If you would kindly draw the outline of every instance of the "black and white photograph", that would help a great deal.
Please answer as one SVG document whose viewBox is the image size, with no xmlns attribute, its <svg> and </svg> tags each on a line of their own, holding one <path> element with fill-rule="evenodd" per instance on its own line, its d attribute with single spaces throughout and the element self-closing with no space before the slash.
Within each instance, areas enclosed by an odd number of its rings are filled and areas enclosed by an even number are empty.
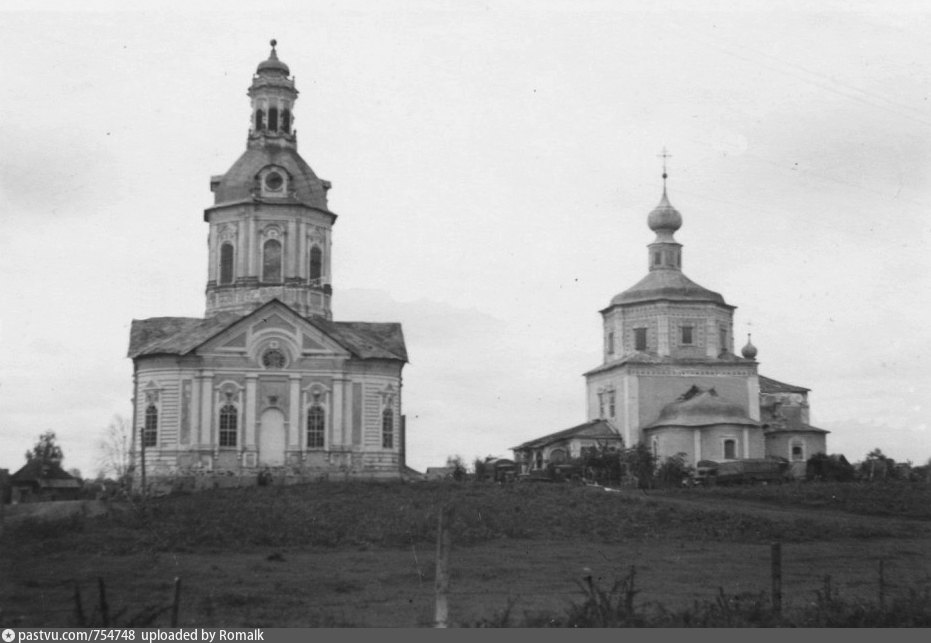
<svg viewBox="0 0 931 643">
<path fill-rule="evenodd" d="M 278 628 L 931 628 L 931 375 L 923 364 L 931 345 L 931 78 L 931 6 L 924 2 L 673 0 L 393 0 L 54 2 L 0 2 L 0 628 L 7 643 L 45 628 L 111 633 L 111 640 L 284 640 Z"/>
</svg>

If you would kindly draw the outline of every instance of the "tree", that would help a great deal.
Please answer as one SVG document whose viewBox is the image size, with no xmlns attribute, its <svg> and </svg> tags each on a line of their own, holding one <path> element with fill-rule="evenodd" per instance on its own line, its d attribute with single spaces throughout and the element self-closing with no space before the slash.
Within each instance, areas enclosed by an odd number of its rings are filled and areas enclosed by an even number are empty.
<svg viewBox="0 0 931 643">
<path fill-rule="evenodd" d="M 676 455 L 668 457 L 659 466 L 656 472 L 656 477 L 666 486 L 678 487 L 691 477 L 693 472 L 692 468 L 687 462 L 687 453 L 677 453 Z"/>
<path fill-rule="evenodd" d="M 119 481 L 129 474 L 130 466 L 130 454 L 131 436 L 130 423 L 124 416 L 114 415 L 98 442 L 98 477 L 111 477 Z"/>
<path fill-rule="evenodd" d="M 447 459 L 447 467 L 453 468 L 451 474 L 454 480 L 459 481 L 465 480 L 467 476 L 467 470 L 465 465 L 461 456 L 458 455 L 454 456 L 449 456 Z"/>
<path fill-rule="evenodd" d="M 26 452 L 25 457 L 28 464 L 37 461 L 43 465 L 60 465 L 63 459 L 63 452 L 56 442 L 56 434 L 52 431 L 47 431 L 41 435 L 32 450 Z"/>
<path fill-rule="evenodd" d="M 868 453 L 865 461 L 861 463 L 859 468 L 862 476 L 869 481 L 880 480 L 884 480 L 895 475 L 895 461 L 882 453 L 881 449 L 877 448 Z"/>
<path fill-rule="evenodd" d="M 648 488 L 652 488 L 653 484 L 656 467 L 656 458 L 648 446 L 641 442 L 634 446 L 625 450 L 622 454 L 622 461 L 625 465 L 628 474 L 634 476 L 637 480 L 638 487 L 642 489 Z"/>
<path fill-rule="evenodd" d="M 618 448 L 605 442 L 597 442 L 596 446 L 584 448 L 579 462 L 585 475 L 599 484 L 605 485 L 618 484 L 621 480 L 621 455 Z"/>
</svg>

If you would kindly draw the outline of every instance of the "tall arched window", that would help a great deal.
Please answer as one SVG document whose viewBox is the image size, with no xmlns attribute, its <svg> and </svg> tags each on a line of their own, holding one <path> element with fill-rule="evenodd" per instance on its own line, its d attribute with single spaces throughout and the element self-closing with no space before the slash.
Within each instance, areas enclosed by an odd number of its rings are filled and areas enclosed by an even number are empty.
<svg viewBox="0 0 931 643">
<path fill-rule="evenodd" d="M 268 129 L 273 132 L 276 132 L 278 129 L 278 111 L 276 107 L 271 107 L 268 111 Z"/>
<path fill-rule="evenodd" d="M 268 239 L 263 246 L 263 273 L 262 280 L 265 282 L 280 282 L 282 278 L 281 262 L 281 246 L 280 242 L 274 239 Z"/>
<path fill-rule="evenodd" d="M 147 406 L 145 413 L 145 420 L 143 434 L 143 445 L 146 447 L 152 447 L 157 446 L 158 414 L 158 409 L 153 403 Z"/>
<path fill-rule="evenodd" d="M 255 111 L 255 130 L 258 131 L 262 130 L 264 127 L 264 112 L 261 108 Z"/>
<path fill-rule="evenodd" d="M 324 448 L 325 424 L 325 410 L 319 405 L 315 404 L 308 409 L 307 418 L 307 448 Z"/>
<path fill-rule="evenodd" d="M 224 447 L 233 447 L 237 446 L 238 424 L 238 412 L 236 407 L 228 403 L 220 409 L 219 416 L 219 446 Z"/>
<path fill-rule="evenodd" d="M 322 250 L 316 245 L 312 245 L 310 253 L 310 280 L 320 279 L 322 276 Z"/>
<path fill-rule="evenodd" d="M 232 243 L 222 243 L 220 250 L 220 275 L 219 284 L 229 284 L 233 282 L 233 267 L 234 251 Z"/>
<path fill-rule="evenodd" d="M 281 114 L 282 126 L 282 131 L 285 133 L 290 133 L 291 123 L 291 113 L 289 109 L 283 109 Z"/>
<path fill-rule="evenodd" d="M 393 448 L 394 444 L 393 435 L 394 437 L 393 424 L 393 420 L 394 418 L 392 409 L 388 408 L 383 411 L 382 418 L 382 428 L 383 448 Z"/>
</svg>

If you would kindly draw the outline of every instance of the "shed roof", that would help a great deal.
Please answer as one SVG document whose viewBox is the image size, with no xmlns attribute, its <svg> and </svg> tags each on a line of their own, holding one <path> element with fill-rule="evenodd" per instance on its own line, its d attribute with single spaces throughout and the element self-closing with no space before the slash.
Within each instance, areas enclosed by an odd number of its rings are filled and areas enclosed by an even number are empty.
<svg viewBox="0 0 931 643">
<path fill-rule="evenodd" d="M 622 440 L 620 435 L 605 419 L 597 419 L 532 440 L 511 448 L 512 451 L 539 448 L 561 441 L 577 437 L 597 439 Z"/>
</svg>

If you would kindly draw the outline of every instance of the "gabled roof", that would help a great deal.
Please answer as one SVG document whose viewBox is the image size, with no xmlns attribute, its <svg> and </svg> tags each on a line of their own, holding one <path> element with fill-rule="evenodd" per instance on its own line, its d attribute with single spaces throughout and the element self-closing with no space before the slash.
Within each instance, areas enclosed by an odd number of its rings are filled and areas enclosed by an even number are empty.
<svg viewBox="0 0 931 643">
<path fill-rule="evenodd" d="M 43 487 L 68 488 L 78 488 L 82 485 L 79 480 L 64 470 L 59 463 L 44 463 L 38 460 L 32 460 L 10 476 L 10 482 L 14 484 L 33 483 Z"/>
<path fill-rule="evenodd" d="M 572 438 L 613 439 L 622 440 L 620 435 L 605 419 L 597 419 L 532 440 L 510 449 L 513 451 L 545 447 L 550 444 Z"/>
<path fill-rule="evenodd" d="M 785 383 L 760 375 L 758 375 L 760 391 L 762 393 L 779 393 L 783 392 L 794 393 L 808 393 L 810 389 Z"/>
<path fill-rule="evenodd" d="M 359 359 L 388 359 L 408 361 L 402 329 L 400 323 L 335 322 L 315 317 L 302 317 L 276 298 L 247 314 L 223 313 L 205 319 L 195 318 L 163 317 L 132 321 L 128 357 L 133 358 L 156 354 L 179 355 L 189 354 L 209 340 L 233 325 L 252 316 L 260 316 L 265 308 L 274 305 L 282 306 L 299 318 L 318 329 Z"/>
</svg>

